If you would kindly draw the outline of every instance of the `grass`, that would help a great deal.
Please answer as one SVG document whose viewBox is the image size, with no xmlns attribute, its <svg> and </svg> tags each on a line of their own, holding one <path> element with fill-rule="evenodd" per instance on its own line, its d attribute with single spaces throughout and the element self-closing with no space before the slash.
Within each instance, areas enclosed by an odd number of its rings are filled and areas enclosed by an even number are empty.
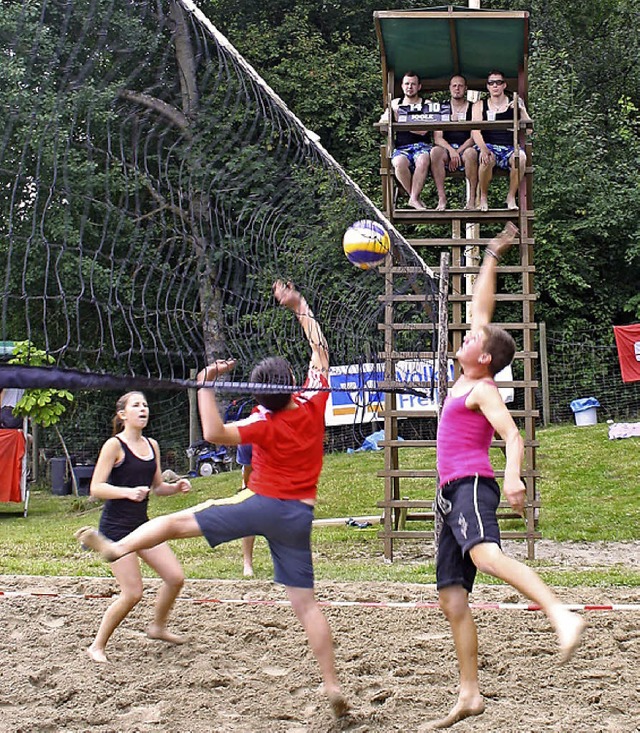
<svg viewBox="0 0 640 733">
<path fill-rule="evenodd" d="M 546 540 L 625 541 L 640 540 L 640 456 L 637 439 L 609 441 L 605 424 L 585 427 L 556 426 L 539 431 L 538 467 L 542 475 L 539 485 L 542 501 L 539 529 Z M 0 574 L 110 576 L 110 569 L 95 556 L 78 548 L 72 533 L 85 524 L 98 526 L 100 505 L 85 498 L 52 496 L 47 487 L 33 491 L 28 519 L 8 511 L 0 514 Z M 427 541 L 415 540 L 396 542 L 396 562 L 385 563 L 377 526 L 358 530 L 344 525 L 315 528 L 313 543 L 317 579 L 433 583 L 435 576 Z M 316 518 L 380 515 L 376 503 L 382 498 L 383 486 L 375 472 L 384 466 L 381 453 L 332 454 L 325 459 Z M 238 579 L 241 573 L 240 545 L 238 541 L 211 551 L 203 539 L 172 543 L 190 578 Z M 585 570 L 536 562 L 532 563 L 544 579 L 555 585 L 573 586 L 640 585 L 640 572 L 622 564 Z M 208 498 L 233 495 L 240 484 L 238 471 L 194 480 L 191 494 L 151 499 L 151 515 L 179 510 Z M 271 578 L 271 564 L 265 541 L 258 538 L 254 563 L 257 578 Z M 418 480 L 402 493 L 417 498 L 424 494 Z M 413 452 L 410 459 L 427 465 L 431 457 Z M 493 582 L 483 575 L 480 582 Z"/>
</svg>

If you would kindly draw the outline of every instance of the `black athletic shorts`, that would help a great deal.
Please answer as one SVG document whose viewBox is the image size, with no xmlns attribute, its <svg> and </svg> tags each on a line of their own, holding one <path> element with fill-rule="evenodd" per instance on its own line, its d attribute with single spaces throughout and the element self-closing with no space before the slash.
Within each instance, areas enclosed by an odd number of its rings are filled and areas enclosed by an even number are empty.
<svg viewBox="0 0 640 733">
<path fill-rule="evenodd" d="M 500 545 L 500 534 L 496 513 L 500 500 L 500 488 L 494 479 L 476 475 L 454 480 L 440 488 L 437 493 L 436 510 L 439 516 L 439 530 L 437 540 L 436 578 L 438 589 L 459 584 L 471 593 L 477 570 L 468 552 L 476 545 L 485 542 L 493 542 Z"/>
</svg>

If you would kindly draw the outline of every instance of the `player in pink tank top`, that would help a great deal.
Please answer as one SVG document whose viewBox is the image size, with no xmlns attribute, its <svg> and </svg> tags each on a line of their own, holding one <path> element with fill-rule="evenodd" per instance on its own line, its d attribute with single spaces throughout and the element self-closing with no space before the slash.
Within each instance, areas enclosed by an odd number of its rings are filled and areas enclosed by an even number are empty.
<svg viewBox="0 0 640 733">
<path fill-rule="evenodd" d="M 509 249 L 518 231 L 511 223 L 502 233 L 490 241 L 473 291 L 471 328 L 456 355 L 463 373 L 452 387 L 444 405 L 438 428 L 437 461 L 440 484 L 436 494 L 437 562 L 436 571 L 440 605 L 451 626 L 459 668 L 460 682 L 457 702 L 446 717 L 427 724 L 426 729 L 446 728 L 465 718 L 481 714 L 486 707 L 478 685 L 477 632 L 468 601 L 477 570 L 494 576 L 508 583 L 540 606 L 546 614 L 557 635 L 561 661 L 567 661 L 578 646 L 585 623 L 581 617 L 565 609 L 556 596 L 530 567 L 503 554 L 496 514 L 500 499 L 500 490 L 495 480 L 488 453 L 494 431 L 504 440 L 506 457 L 503 491 L 511 507 L 520 514 L 524 512 L 525 488 L 520 476 L 523 456 L 523 442 L 518 429 L 500 395 L 493 378 L 495 374 L 510 363 L 515 353 L 515 342 L 505 331 L 491 324 L 495 301 L 496 269 L 501 255 Z"/>
</svg>

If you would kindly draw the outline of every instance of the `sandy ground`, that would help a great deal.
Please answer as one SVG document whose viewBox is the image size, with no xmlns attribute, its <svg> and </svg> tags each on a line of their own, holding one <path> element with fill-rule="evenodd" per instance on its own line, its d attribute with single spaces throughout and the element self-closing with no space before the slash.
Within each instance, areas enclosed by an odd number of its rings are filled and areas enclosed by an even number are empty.
<svg viewBox="0 0 640 733">
<path fill-rule="evenodd" d="M 352 707 L 351 719 L 335 724 L 321 691 L 318 670 L 289 606 L 274 603 L 285 599 L 281 588 L 265 581 L 188 581 L 173 614 L 172 630 L 187 635 L 187 644 L 176 647 L 148 639 L 143 633 L 150 619 L 156 581 L 148 580 L 144 599 L 115 634 L 108 648 L 110 663 L 94 663 L 84 654 L 109 599 L 97 597 L 117 591 L 111 579 L 0 576 L 0 660 L 0 731 L 68 731 L 123 732 L 172 731 L 183 733 L 289 733 L 418 731 L 425 721 L 445 714 L 454 701 L 457 682 L 455 658 L 448 628 L 438 609 L 327 606 L 326 613 L 335 636 L 339 672 Z M 554 636 L 541 613 L 518 610 L 475 610 L 480 640 L 481 685 L 487 704 L 485 715 L 456 724 L 454 732 L 498 733 L 556 731 L 560 733 L 622 733 L 640 730 L 640 611 L 583 611 L 590 625 L 575 659 L 568 666 L 558 667 Z M 428 585 L 320 582 L 317 589 L 320 600 L 394 601 L 406 604 L 436 601 L 435 589 Z M 539 545 L 539 558 L 579 566 L 640 562 L 639 542 L 597 547 L 581 544 L 547 546 Z M 557 590 L 563 601 L 578 604 L 640 604 L 639 588 L 575 588 Z M 519 603 L 524 600 L 509 587 L 477 586 L 472 600 L 477 603 Z M 196 602 L 200 599 L 264 599 L 264 604 Z"/>
</svg>

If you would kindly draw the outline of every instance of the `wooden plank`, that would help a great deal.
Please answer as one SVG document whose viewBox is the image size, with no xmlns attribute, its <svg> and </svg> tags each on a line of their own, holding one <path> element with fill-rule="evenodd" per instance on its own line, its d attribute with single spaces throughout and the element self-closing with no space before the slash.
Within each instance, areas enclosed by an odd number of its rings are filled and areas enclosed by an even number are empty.
<svg viewBox="0 0 640 733">
<path fill-rule="evenodd" d="M 398 417 L 411 418 L 431 418 L 435 417 L 435 411 L 419 410 L 412 411 L 404 410 L 393 410 L 387 413 L 380 412 L 378 413 L 380 417 L 388 416 L 398 418 Z M 514 417 L 539 417 L 539 412 L 536 408 L 529 410 L 509 410 L 510 414 Z"/>
<path fill-rule="evenodd" d="M 394 531 L 387 533 L 382 530 L 376 535 L 380 538 L 399 539 L 434 539 L 434 534 L 433 530 L 423 531 L 414 530 Z M 501 539 L 542 539 L 542 534 L 538 531 L 529 532 L 525 531 L 519 531 L 501 530 Z"/>
<path fill-rule="evenodd" d="M 385 330 L 389 328 L 396 332 L 421 331 L 436 331 L 436 326 L 432 323 L 428 322 L 424 323 L 394 323 L 390 324 L 378 324 L 377 328 L 381 331 Z M 525 330 L 529 329 L 533 330 L 537 330 L 537 324 L 509 323 L 496 322 L 491 324 L 507 330 Z M 449 325 L 448 330 L 453 331 L 455 330 L 466 331 L 470 328 L 470 324 L 457 324 Z"/>
<path fill-rule="evenodd" d="M 428 302 L 424 294 L 420 295 L 412 294 L 400 294 L 394 293 L 390 295 L 380 295 L 376 298 L 380 302 L 405 303 L 409 302 L 422 303 Z M 535 302 L 538 297 L 534 294 L 500 294 L 496 296 L 496 302 L 512 302 L 515 297 L 520 301 L 526 301 Z M 451 302 L 463 302 L 471 300 L 471 295 L 453 295 L 449 297 Z"/>
<path fill-rule="evenodd" d="M 456 209 L 448 209 L 440 212 L 433 209 L 402 209 L 394 208 L 393 213 L 393 223 L 399 221 L 410 224 L 418 224 L 432 222 L 444 222 L 452 220 L 460 220 L 466 222 L 514 221 L 518 222 L 520 215 L 519 210 L 499 209 L 491 209 L 487 211 Z M 522 214 L 530 219 L 534 218 L 534 211 L 527 211 Z"/>
<path fill-rule="evenodd" d="M 451 247 L 463 247 L 461 248 L 480 246 L 487 246 L 491 238 L 448 239 L 436 238 L 416 238 L 407 240 L 412 246 L 417 247 L 427 246 L 440 248 Z M 528 245 L 534 245 L 534 238 L 522 238 L 521 243 Z M 503 270 L 505 267 L 501 265 L 498 269 Z M 454 267 L 449 268 L 453 271 Z"/>
</svg>

